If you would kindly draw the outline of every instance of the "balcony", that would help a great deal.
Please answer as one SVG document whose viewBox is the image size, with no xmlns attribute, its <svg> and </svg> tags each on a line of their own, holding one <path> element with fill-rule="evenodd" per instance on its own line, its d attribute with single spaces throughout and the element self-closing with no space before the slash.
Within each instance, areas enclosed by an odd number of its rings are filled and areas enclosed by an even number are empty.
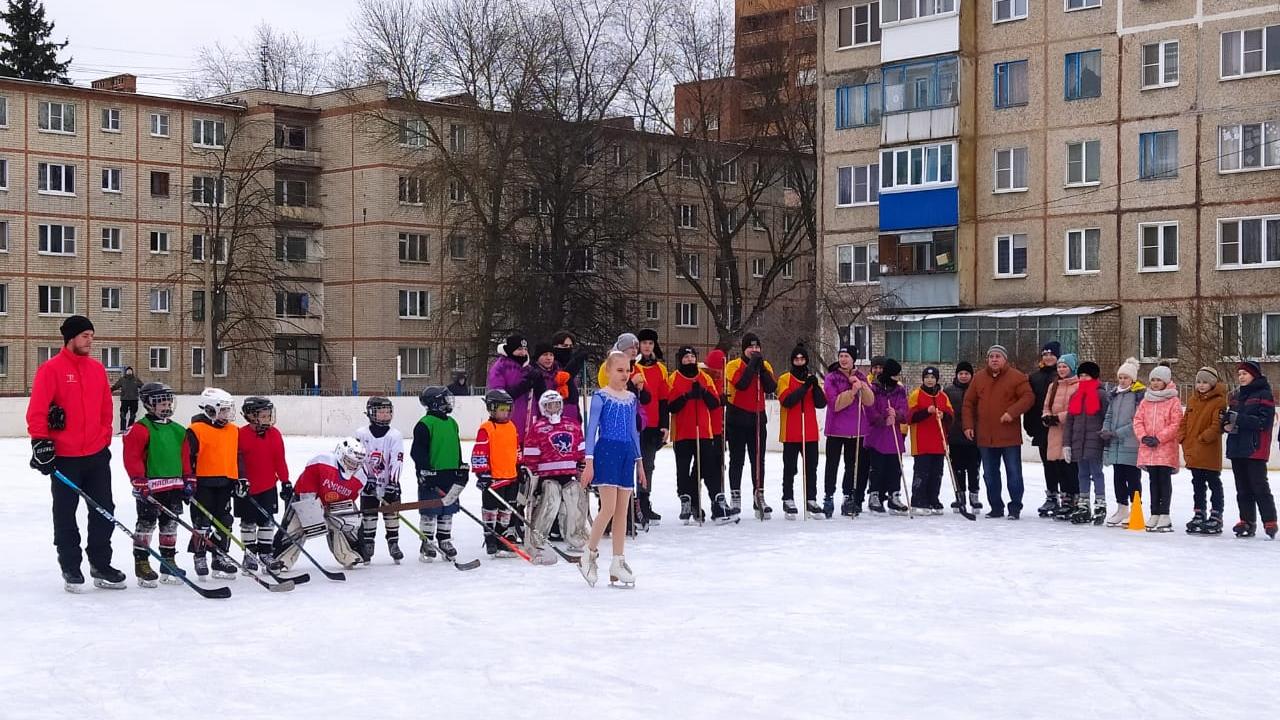
<svg viewBox="0 0 1280 720">
<path fill-rule="evenodd" d="M 902 192 L 881 192 L 879 200 L 880 231 L 887 232 L 944 227 L 955 227 L 958 223 L 958 187 L 943 187 Z"/>
<path fill-rule="evenodd" d="M 881 62 L 886 63 L 959 51 L 959 14 L 955 0 L 923 0 L 918 5 L 916 0 L 884 0 L 881 12 L 882 33 L 881 44 Z M 928 13 L 921 15 L 925 9 Z"/>
<path fill-rule="evenodd" d="M 959 281 L 957 272 L 938 272 L 934 273 L 903 275 L 880 275 L 880 287 L 885 299 L 881 301 L 882 308 L 913 309 L 955 308 L 959 306 Z"/>
<path fill-rule="evenodd" d="M 959 132 L 959 60 L 956 55 L 886 66 L 882 69 L 882 146 L 939 139 L 956 136 Z"/>
<path fill-rule="evenodd" d="M 276 224 L 302 226 L 313 226 L 318 227 L 323 224 L 323 218 L 321 208 L 313 206 L 276 205 Z"/>
<path fill-rule="evenodd" d="M 939 139 L 958 136 L 960 127 L 959 106 L 920 110 L 882 116 L 882 145 L 890 145 Z"/>
<path fill-rule="evenodd" d="M 311 149 L 301 149 L 276 147 L 276 161 L 279 169 L 300 172 L 319 172 L 322 168 L 322 157 L 319 150 Z"/>
</svg>

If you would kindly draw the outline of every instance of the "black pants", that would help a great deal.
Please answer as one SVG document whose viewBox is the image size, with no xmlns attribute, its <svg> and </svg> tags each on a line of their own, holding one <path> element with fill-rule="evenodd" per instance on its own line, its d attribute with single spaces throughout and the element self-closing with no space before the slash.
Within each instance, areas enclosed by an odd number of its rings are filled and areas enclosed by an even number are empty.
<svg viewBox="0 0 1280 720">
<path fill-rule="evenodd" d="M 496 528 L 500 532 L 512 524 L 512 512 L 493 495 L 494 491 L 512 506 L 516 506 L 519 493 L 520 482 L 512 482 L 492 491 L 486 490 L 482 493 L 482 519 L 485 525 L 492 530 Z"/>
<path fill-rule="evenodd" d="M 940 498 L 942 476 L 945 462 L 945 455 L 916 455 L 913 459 L 913 473 L 911 507 L 925 509 L 941 507 Z"/>
<path fill-rule="evenodd" d="M 717 449 L 718 443 L 713 438 L 677 440 L 673 445 L 676 463 L 677 492 L 679 496 L 689 495 L 695 514 L 702 509 L 701 494 L 697 481 L 701 480 L 707 491 L 708 497 L 712 500 L 721 492 Z"/>
<path fill-rule="evenodd" d="M 729 450 L 729 484 L 732 491 L 740 491 L 745 461 L 749 455 L 752 472 L 752 489 L 763 488 L 764 464 L 764 452 L 767 434 L 767 424 L 762 413 L 756 416 L 758 423 L 750 422 L 742 424 L 729 423 L 726 427 L 726 438 Z"/>
<path fill-rule="evenodd" d="M 225 527 L 230 531 L 233 521 L 231 500 L 233 492 L 232 481 L 226 478 L 210 478 L 202 477 L 197 479 L 197 486 L 194 499 L 207 510 Z M 228 550 L 230 541 L 220 530 L 213 528 L 211 519 L 193 505 L 191 509 L 192 524 L 203 537 L 192 536 L 189 551 L 196 555 L 204 555 L 208 549 L 206 541 L 211 542 L 224 551 Z"/>
<path fill-rule="evenodd" d="M 1151 514 L 1169 514 L 1172 489 L 1172 468 L 1163 466 L 1147 466 L 1149 476 L 1150 494 L 1151 498 L 1150 507 Z"/>
<path fill-rule="evenodd" d="M 812 501 L 816 499 L 817 470 L 819 449 L 818 442 L 814 440 L 805 442 L 783 442 L 783 485 L 782 496 L 784 500 L 794 500 L 793 488 L 799 460 L 803 457 L 804 463 L 805 500 Z"/>
<path fill-rule="evenodd" d="M 1050 462 L 1047 457 L 1047 440 L 1045 443 L 1036 446 L 1038 451 L 1045 477 L 1046 493 L 1056 493 L 1060 490 L 1058 482 L 1059 477 L 1050 470 L 1049 466 Z M 1063 488 L 1064 492 L 1069 491 L 1073 492 L 1077 484 L 1073 482 L 1069 488 Z"/>
<path fill-rule="evenodd" d="M 136 500 L 137 521 L 135 526 L 134 559 L 146 559 L 149 555 L 147 548 L 150 544 L 153 532 L 159 527 L 159 548 L 163 557 L 173 558 L 175 551 L 178 523 L 169 513 L 180 517 L 183 503 L 181 489 L 175 489 L 152 493 L 149 498 Z M 170 513 L 164 512 L 160 506 L 166 508 Z"/>
<path fill-rule="evenodd" d="M 120 426 L 121 432 L 126 431 L 135 421 L 138 408 L 138 399 L 128 400 L 121 399 L 119 412 L 120 414 Z"/>
<path fill-rule="evenodd" d="M 834 437 L 828 436 L 826 446 L 826 459 L 824 485 L 824 490 L 827 497 L 834 497 L 837 476 L 843 459 L 844 469 L 841 485 L 842 493 L 847 496 L 855 495 L 860 506 L 865 495 L 870 468 L 870 454 L 863 445 L 863 438 Z"/>
<path fill-rule="evenodd" d="M 657 453 L 663 446 L 662 432 L 660 428 L 647 428 L 642 430 L 640 440 L 642 464 L 651 489 L 653 482 L 653 476 Z M 642 508 L 647 514 L 650 510 L 650 489 L 642 487 L 637 483 L 636 494 Z"/>
<path fill-rule="evenodd" d="M 870 490 L 879 493 L 882 500 L 890 496 L 900 489 L 902 480 L 900 458 L 896 453 L 886 454 L 866 448 L 865 449 L 871 457 Z"/>
<path fill-rule="evenodd" d="M 1198 511 L 1206 511 L 1206 489 L 1210 496 L 1212 504 L 1210 509 L 1220 514 L 1224 511 L 1224 493 L 1220 470 L 1191 469 L 1192 477 L 1194 501 L 1194 508 Z"/>
<path fill-rule="evenodd" d="M 249 498 L 233 497 L 233 507 L 235 516 L 245 523 L 261 526 L 270 524 L 270 520 L 278 510 L 279 499 L 276 487 L 272 485 L 270 489 L 251 496 L 257 506 L 249 502 Z M 262 511 L 258 510 L 258 506 L 262 507 Z"/>
<path fill-rule="evenodd" d="M 1113 484 L 1117 505 L 1129 505 L 1133 499 L 1135 493 L 1141 492 L 1142 488 L 1140 468 L 1130 465 L 1122 465 L 1118 464 L 1113 466 Z"/>
<path fill-rule="evenodd" d="M 1050 493 L 1056 492 L 1066 495 L 1077 495 L 1079 490 L 1078 466 L 1074 463 L 1069 463 L 1063 460 L 1047 460 L 1044 466 L 1044 470 L 1046 478 L 1046 491 Z"/>
<path fill-rule="evenodd" d="M 80 568 L 82 560 L 81 541 L 76 515 L 80 499 L 79 495 L 56 478 L 50 478 L 51 485 L 54 540 L 60 567 L 65 571 Z M 111 487 L 110 450 L 106 448 L 94 455 L 81 457 L 56 457 L 54 466 L 108 512 L 114 513 Z M 92 567 L 103 567 L 109 565 L 112 557 L 111 535 L 115 525 L 95 511 L 88 512 L 86 553 Z"/>
<path fill-rule="evenodd" d="M 1235 482 L 1240 519 L 1255 524 L 1259 513 L 1263 522 L 1277 522 L 1277 512 L 1267 475 L 1266 461 L 1261 460 L 1232 458 L 1231 463 Z"/>
<path fill-rule="evenodd" d="M 961 445 L 953 444 L 950 448 L 950 453 L 952 469 L 955 475 L 955 482 L 958 487 L 958 492 L 965 492 L 976 493 L 980 491 L 979 469 L 980 465 L 980 452 L 976 445 Z"/>
</svg>

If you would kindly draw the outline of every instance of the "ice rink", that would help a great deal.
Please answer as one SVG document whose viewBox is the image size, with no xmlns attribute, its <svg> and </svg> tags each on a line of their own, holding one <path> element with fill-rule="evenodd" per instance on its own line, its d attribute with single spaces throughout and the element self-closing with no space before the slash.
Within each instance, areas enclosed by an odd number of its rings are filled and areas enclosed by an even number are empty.
<svg viewBox="0 0 1280 720">
<path fill-rule="evenodd" d="M 129 589 L 69 595 L 62 588 L 52 543 L 48 480 L 29 469 L 27 440 L 0 440 L 0 463 L 8 478 L 0 519 L 8 563 L 0 591 L 0 719 L 94 718 L 411 718 L 415 720 L 570 718 L 1215 718 L 1272 717 L 1280 706 L 1280 543 L 1235 539 L 1228 530 L 1236 518 L 1233 483 L 1226 472 L 1227 533 L 1212 539 L 1183 533 L 1192 506 L 1189 473 L 1174 476 L 1174 533 L 1161 535 L 1052 522 L 1034 517 L 1044 493 L 1039 464 L 1026 465 L 1028 511 L 1021 521 L 890 517 L 787 522 L 780 511 L 781 456 L 766 458 L 774 519 L 762 524 L 747 514 L 738 526 L 680 526 L 671 450 L 660 454 L 654 501 L 664 523 L 628 545 L 627 558 L 638 577 L 634 591 L 587 586 L 573 564 L 533 567 L 518 559 L 487 560 L 474 572 L 416 561 L 417 539 L 404 530 L 405 563 L 394 567 L 380 535 L 373 566 L 349 571 L 346 583 L 329 582 L 317 573 L 291 593 L 270 594 L 241 576 L 230 600 L 205 600 L 181 585 L 142 590 L 134 584 L 129 539 L 116 532 L 114 565 L 130 575 Z M 132 528 L 135 513 L 116 438 L 112 445 L 118 515 Z M 295 476 L 313 453 L 331 448 L 334 439 L 288 437 L 289 464 Z M 454 532 L 463 560 L 482 555 L 481 529 L 460 514 Z M 478 511 L 480 494 L 471 486 L 463 504 Z M 308 548 L 335 567 L 322 542 Z M 600 561 L 605 576 L 610 552 L 604 543 Z"/>
</svg>

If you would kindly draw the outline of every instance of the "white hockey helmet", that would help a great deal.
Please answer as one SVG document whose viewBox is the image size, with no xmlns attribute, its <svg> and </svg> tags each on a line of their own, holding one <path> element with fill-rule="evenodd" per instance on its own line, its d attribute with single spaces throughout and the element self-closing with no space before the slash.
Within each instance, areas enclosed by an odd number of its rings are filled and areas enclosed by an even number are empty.
<svg viewBox="0 0 1280 720">
<path fill-rule="evenodd" d="M 338 443 L 332 454 L 342 470 L 349 474 L 354 473 L 364 462 L 367 456 L 367 451 L 361 442 L 354 437 L 347 437 Z"/>
<path fill-rule="evenodd" d="M 224 390 L 217 388 L 205 388 L 199 397 L 198 406 L 215 426 L 223 427 L 234 418 L 234 403 L 231 395 Z"/>
<path fill-rule="evenodd" d="M 564 407 L 564 399 L 558 391 L 554 390 L 547 390 L 539 397 L 538 404 L 540 410 L 543 415 L 553 423 L 558 423 Z"/>
</svg>

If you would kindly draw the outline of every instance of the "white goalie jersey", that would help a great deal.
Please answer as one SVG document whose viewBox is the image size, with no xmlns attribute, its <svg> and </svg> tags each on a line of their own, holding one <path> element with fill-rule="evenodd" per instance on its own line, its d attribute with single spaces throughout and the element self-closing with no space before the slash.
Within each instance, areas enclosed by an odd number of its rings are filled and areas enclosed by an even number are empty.
<svg viewBox="0 0 1280 720">
<path fill-rule="evenodd" d="M 375 437 L 368 426 L 362 426 L 353 433 L 366 450 L 367 456 L 364 464 L 365 476 L 377 483 L 378 495 L 382 495 L 389 484 L 398 487 L 400 473 L 403 462 L 403 435 L 393 427 L 388 427 L 386 433 L 380 437 Z"/>
</svg>

